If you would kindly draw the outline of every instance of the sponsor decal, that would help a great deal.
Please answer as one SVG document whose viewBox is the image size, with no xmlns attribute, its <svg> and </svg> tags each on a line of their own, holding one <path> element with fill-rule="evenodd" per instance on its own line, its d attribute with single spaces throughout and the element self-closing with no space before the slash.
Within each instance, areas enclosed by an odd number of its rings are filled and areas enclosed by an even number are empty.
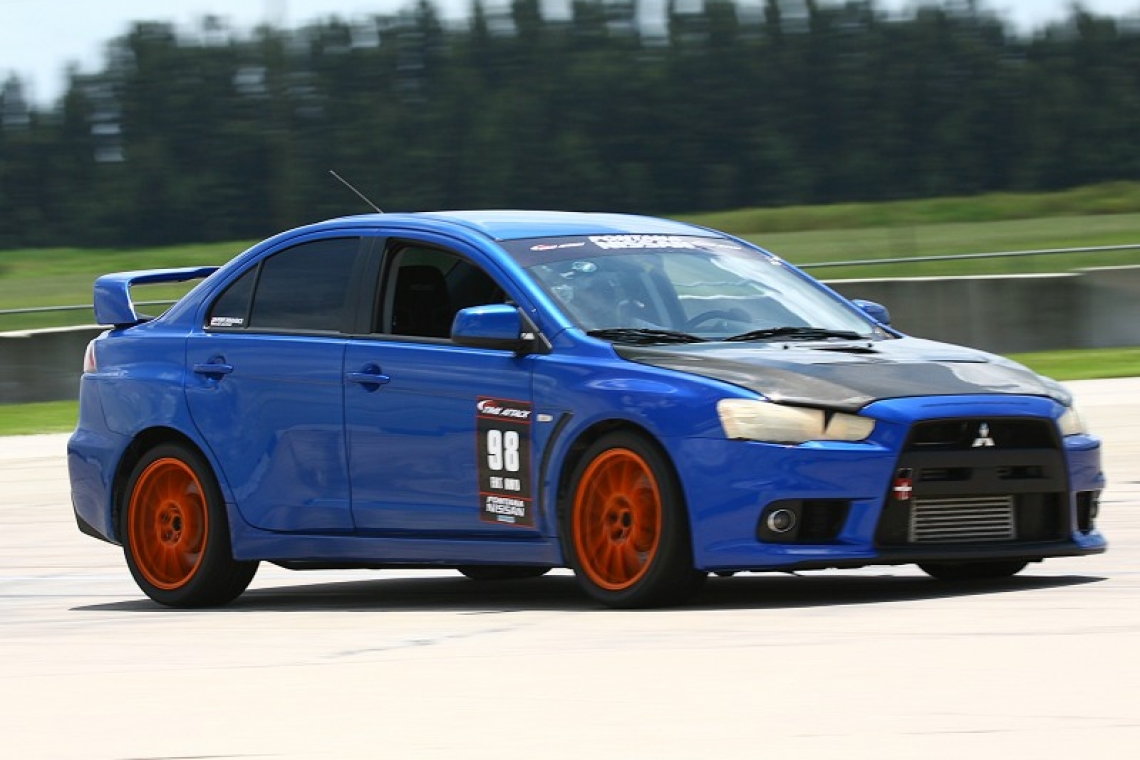
<svg viewBox="0 0 1140 760">
<path fill-rule="evenodd" d="M 210 327 L 231 327 L 242 326 L 244 323 L 244 318 L 236 317 L 228 317 L 216 316 L 210 318 Z"/>
<path fill-rule="evenodd" d="M 618 235 L 606 235 L 590 236 L 589 240 L 597 246 L 605 250 L 622 249 L 696 249 L 696 245 L 689 239 L 680 236 L 660 235 Z"/>
<path fill-rule="evenodd" d="M 530 474 L 531 425 L 533 410 L 531 403 L 486 397 L 478 398 L 476 406 L 477 423 L 476 427 L 480 501 L 480 519 L 487 522 L 532 527 L 534 522 Z"/>
<path fill-rule="evenodd" d="M 913 470 L 910 468 L 901 468 L 896 475 L 891 491 L 894 498 L 902 503 L 910 500 L 914 490 L 913 483 Z"/>
<path fill-rule="evenodd" d="M 530 405 L 522 402 L 502 401 L 483 397 L 477 404 L 478 417 L 519 419 L 520 420 L 529 420 L 532 413 Z"/>
<path fill-rule="evenodd" d="M 585 242 L 569 242 L 571 243 L 551 244 L 537 244 L 530 247 L 530 250 L 535 251 L 546 251 L 571 248 L 576 248 L 585 246 Z"/>
<path fill-rule="evenodd" d="M 693 239 L 695 245 L 701 248 L 716 250 L 730 250 L 739 251 L 744 249 L 739 245 L 729 242 L 705 239 Z"/>
<path fill-rule="evenodd" d="M 991 435 L 988 423 L 983 422 L 979 427 L 977 435 L 972 444 L 972 448 L 993 447 L 997 445 Z"/>
</svg>

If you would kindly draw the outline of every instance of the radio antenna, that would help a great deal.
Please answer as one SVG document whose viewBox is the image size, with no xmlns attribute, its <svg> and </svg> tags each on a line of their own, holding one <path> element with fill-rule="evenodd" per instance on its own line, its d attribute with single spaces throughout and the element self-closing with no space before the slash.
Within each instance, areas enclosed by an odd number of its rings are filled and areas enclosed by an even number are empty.
<svg viewBox="0 0 1140 760">
<path fill-rule="evenodd" d="M 350 183 L 342 177 L 334 170 L 329 169 L 329 173 L 365 202 L 378 213 L 383 214 L 384 212 L 370 200 L 360 191 Z"/>
</svg>

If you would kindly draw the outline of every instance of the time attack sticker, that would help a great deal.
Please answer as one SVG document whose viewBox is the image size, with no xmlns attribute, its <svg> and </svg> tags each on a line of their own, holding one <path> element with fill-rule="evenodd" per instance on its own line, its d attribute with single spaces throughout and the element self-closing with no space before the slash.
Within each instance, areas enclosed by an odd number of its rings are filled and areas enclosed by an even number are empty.
<svg viewBox="0 0 1140 760">
<path fill-rule="evenodd" d="M 530 475 L 531 426 L 533 410 L 530 403 L 517 401 L 482 397 L 477 400 L 477 436 L 478 468 L 480 483 L 480 519 L 484 521 L 531 527 L 534 523 Z"/>
</svg>

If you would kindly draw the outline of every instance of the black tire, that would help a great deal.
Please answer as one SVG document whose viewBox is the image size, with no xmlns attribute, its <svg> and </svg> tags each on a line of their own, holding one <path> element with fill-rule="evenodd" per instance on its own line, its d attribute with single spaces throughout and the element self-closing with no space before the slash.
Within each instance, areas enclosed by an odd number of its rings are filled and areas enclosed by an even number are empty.
<svg viewBox="0 0 1140 760">
<path fill-rule="evenodd" d="M 456 567 L 461 574 L 470 579 L 478 581 L 492 581 L 526 579 L 541 577 L 553 568 L 546 566 L 481 565 L 469 565 Z"/>
<path fill-rule="evenodd" d="M 167 442 L 146 452 L 134 468 L 120 502 L 120 533 L 128 566 L 138 586 L 151 599 L 166 606 L 184 608 L 215 606 L 230 602 L 247 588 L 258 567 L 258 562 L 240 562 L 233 559 L 226 511 L 220 489 L 209 465 L 199 452 L 180 444 Z"/>
<path fill-rule="evenodd" d="M 919 563 L 919 567 L 927 574 L 939 580 L 952 581 L 962 581 L 996 579 L 1006 578 L 1017 574 L 1027 566 L 1028 561 L 1012 560 L 991 560 L 993 561 L 930 563 Z"/>
<path fill-rule="evenodd" d="M 582 588 L 596 601 L 620 609 L 680 604 L 701 586 L 706 573 L 694 570 L 687 510 L 678 480 L 664 452 L 643 437 L 626 431 L 607 434 L 590 446 L 574 471 L 560 508 L 564 553 Z"/>
</svg>

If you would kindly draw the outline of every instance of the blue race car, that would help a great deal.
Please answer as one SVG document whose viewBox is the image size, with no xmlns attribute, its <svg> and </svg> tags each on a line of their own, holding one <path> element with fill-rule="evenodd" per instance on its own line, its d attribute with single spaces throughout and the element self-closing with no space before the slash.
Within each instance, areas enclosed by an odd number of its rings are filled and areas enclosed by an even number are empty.
<svg viewBox="0 0 1140 760">
<path fill-rule="evenodd" d="M 678 603 L 699 588 L 706 575 L 916 563 L 936 579 L 1004 578 L 1043 558 L 1100 553 L 1107 545 L 1094 523 L 1103 482 L 1099 440 L 1087 433 L 1062 386 L 998 356 L 901 335 L 880 305 L 849 302 L 767 251 L 709 229 L 647 217 L 550 212 L 476 211 L 350 216 L 285 232 L 249 249 L 222 267 L 108 274 L 95 282 L 95 316 L 110 329 L 91 343 L 84 361 L 79 424 L 67 447 L 74 509 L 81 531 L 123 546 L 128 567 L 142 591 L 161 604 L 182 607 L 224 604 L 244 592 L 261 560 L 289 568 L 454 568 L 475 579 L 535 577 L 559 566 L 572 568 L 585 592 L 606 606 L 635 607 Z M 131 285 L 205 279 L 165 313 L 152 319 L 137 312 Z"/>
</svg>

